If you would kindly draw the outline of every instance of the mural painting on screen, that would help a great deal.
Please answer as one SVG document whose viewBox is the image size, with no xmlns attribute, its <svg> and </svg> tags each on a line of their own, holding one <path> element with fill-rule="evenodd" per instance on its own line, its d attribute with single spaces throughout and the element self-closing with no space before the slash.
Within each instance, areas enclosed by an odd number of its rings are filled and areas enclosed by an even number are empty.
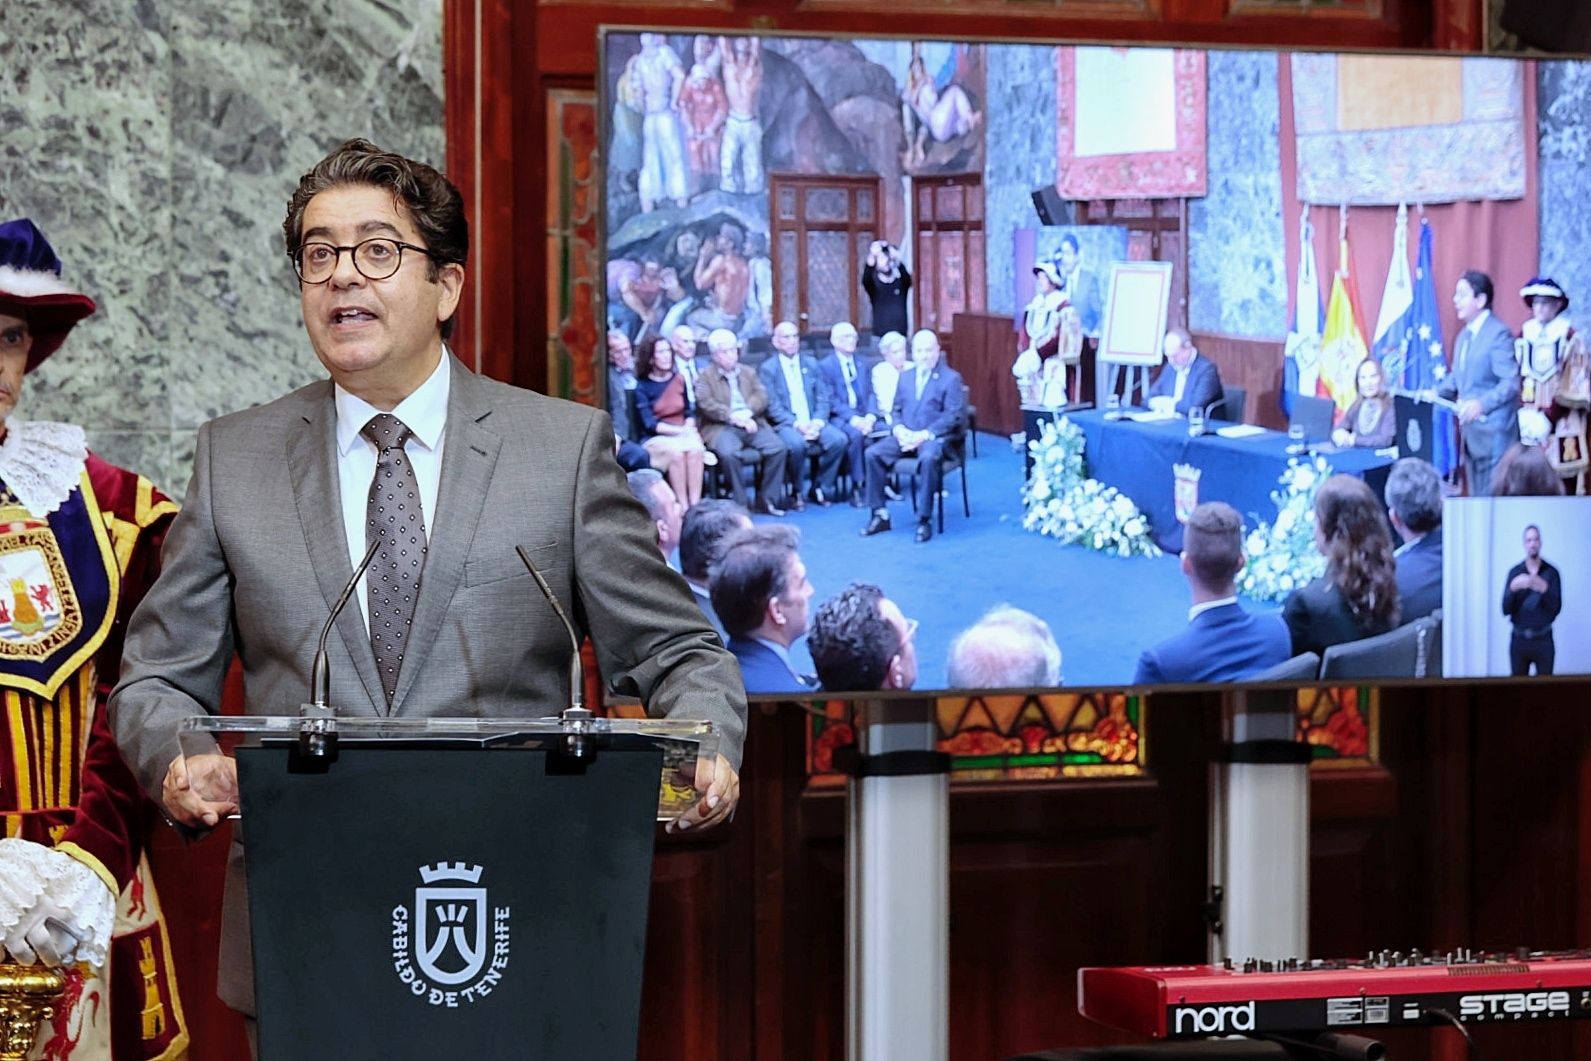
<svg viewBox="0 0 1591 1061">
<path fill-rule="evenodd" d="M 855 232 L 813 234 L 806 247 L 808 284 L 833 286 L 825 301 L 849 304 L 851 281 L 875 238 L 900 245 L 905 233 L 904 177 L 981 171 L 983 165 L 984 47 L 934 42 L 762 38 L 705 34 L 615 33 L 606 36 L 607 137 L 607 287 L 609 323 L 639 341 L 689 326 L 699 339 L 720 326 L 747 340 L 769 336 L 776 321 L 773 260 L 770 176 L 875 178 L 878 191 L 861 199 Z M 794 187 L 781 192 L 780 216 L 842 221 L 851 206 L 824 189 L 798 203 Z M 854 323 L 866 331 L 868 310 L 865 298 Z M 789 232 L 783 251 L 794 258 L 796 236 Z"/>
</svg>

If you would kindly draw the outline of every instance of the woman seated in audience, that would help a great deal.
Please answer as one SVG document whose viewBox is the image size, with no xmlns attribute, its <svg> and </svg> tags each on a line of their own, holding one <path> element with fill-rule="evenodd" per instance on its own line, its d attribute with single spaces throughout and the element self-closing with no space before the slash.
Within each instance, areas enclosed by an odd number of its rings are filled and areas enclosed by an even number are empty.
<svg viewBox="0 0 1591 1061">
<path fill-rule="evenodd" d="M 1282 614 L 1290 630 L 1294 656 L 1306 652 L 1324 653 L 1326 647 L 1387 632 L 1396 626 L 1399 618 L 1399 599 L 1394 556 L 1386 513 L 1371 489 L 1361 479 L 1339 473 L 1326 479 L 1314 501 L 1315 542 L 1327 561 L 1325 574 L 1290 594 Z"/>
<path fill-rule="evenodd" d="M 643 350 L 636 366 L 637 381 L 635 391 L 637 408 L 645 435 L 642 444 L 650 454 L 653 467 L 664 473 L 682 506 L 687 509 L 701 500 L 706 449 L 696 427 L 694 406 L 687 391 L 684 377 L 675 371 L 673 351 L 668 339 L 659 337 Z"/>
<path fill-rule="evenodd" d="M 1380 362 L 1368 357 L 1358 367 L 1356 374 L 1357 399 L 1344 414 L 1333 434 L 1333 442 L 1340 447 L 1358 447 L 1380 449 L 1393 445 L 1396 435 L 1396 425 L 1392 398 L 1387 392 L 1385 371 Z"/>
<path fill-rule="evenodd" d="M 878 348 L 882 359 L 873 367 L 870 378 L 873 406 L 868 410 L 880 419 L 874 430 L 875 435 L 888 434 L 891 424 L 891 413 L 899 380 L 908 362 L 907 340 L 902 333 L 891 331 L 881 337 Z"/>
<path fill-rule="evenodd" d="M 1491 496 L 1558 496 L 1564 493 L 1563 482 L 1544 449 L 1538 445 L 1515 442 L 1499 460 L 1493 471 L 1490 487 Z"/>
</svg>

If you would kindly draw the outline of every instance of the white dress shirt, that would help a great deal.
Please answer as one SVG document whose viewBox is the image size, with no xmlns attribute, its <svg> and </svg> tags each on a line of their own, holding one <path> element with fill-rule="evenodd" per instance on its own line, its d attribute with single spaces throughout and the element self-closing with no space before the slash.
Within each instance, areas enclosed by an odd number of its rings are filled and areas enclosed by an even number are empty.
<svg viewBox="0 0 1591 1061">
<path fill-rule="evenodd" d="M 376 470 L 377 446 L 360 432 L 370 419 L 382 412 L 340 386 L 335 386 L 337 465 L 342 512 L 351 572 L 367 550 L 366 517 L 370 487 Z M 445 348 L 435 371 L 391 412 L 412 432 L 404 448 L 416 475 L 421 494 L 422 520 L 429 541 L 435 524 L 450 383 L 450 355 Z M 366 584 L 362 577 L 356 596 L 368 629 Z"/>
<path fill-rule="evenodd" d="M 805 389 L 801 368 L 799 354 L 792 357 L 780 353 L 778 357 L 789 395 L 790 407 L 797 423 L 811 420 L 812 416 Z"/>
<path fill-rule="evenodd" d="M 835 351 L 841 370 L 841 374 L 845 385 L 847 397 L 847 404 L 855 411 L 859 413 L 866 412 L 863 410 L 856 410 L 857 396 L 855 385 L 857 374 L 857 368 L 854 355 L 848 355 Z"/>
<path fill-rule="evenodd" d="M 887 421 L 891 419 L 891 412 L 901 373 L 887 361 L 881 361 L 873 367 L 871 378 L 872 389 L 882 418 Z"/>
</svg>

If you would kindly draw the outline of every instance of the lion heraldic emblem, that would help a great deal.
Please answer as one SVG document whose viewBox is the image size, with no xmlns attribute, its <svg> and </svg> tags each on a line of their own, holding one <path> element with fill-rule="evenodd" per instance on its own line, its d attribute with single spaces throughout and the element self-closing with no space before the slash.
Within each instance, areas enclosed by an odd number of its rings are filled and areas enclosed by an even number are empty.
<svg viewBox="0 0 1591 1061">
<path fill-rule="evenodd" d="M 487 888 L 481 884 L 484 871 L 482 866 L 442 862 L 418 868 L 421 885 L 415 888 L 412 908 L 401 903 L 391 911 L 391 959 L 396 976 L 412 995 L 434 1006 L 453 1008 L 487 997 L 499 983 L 508 964 L 510 951 L 510 908 L 489 906 Z"/>
</svg>

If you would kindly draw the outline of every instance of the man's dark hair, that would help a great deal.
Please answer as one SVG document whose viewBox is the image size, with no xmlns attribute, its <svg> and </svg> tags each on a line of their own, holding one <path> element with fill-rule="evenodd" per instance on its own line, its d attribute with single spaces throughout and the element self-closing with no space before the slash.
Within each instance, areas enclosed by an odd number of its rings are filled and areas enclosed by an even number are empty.
<svg viewBox="0 0 1591 1061">
<path fill-rule="evenodd" d="M 1242 565 L 1243 524 L 1241 515 L 1231 506 L 1222 502 L 1207 502 L 1197 505 L 1190 515 L 1184 530 L 1183 553 L 1188 557 L 1193 576 L 1205 589 L 1216 590 L 1229 588 Z"/>
<path fill-rule="evenodd" d="M 795 528 L 785 525 L 756 526 L 736 536 L 729 542 L 719 563 L 711 572 L 709 590 L 711 601 L 727 633 L 733 637 L 745 636 L 761 624 L 769 601 L 785 592 L 790 558 L 796 554 L 799 544 L 799 534 Z"/>
<path fill-rule="evenodd" d="M 1384 497 L 1387 505 L 1410 531 L 1419 534 L 1428 533 L 1440 526 L 1442 518 L 1442 501 L 1440 477 L 1431 463 L 1419 458 L 1407 457 L 1398 460 L 1391 469 L 1384 490 Z"/>
<path fill-rule="evenodd" d="M 1537 532 L 1539 538 L 1541 534 L 1539 526 L 1535 524 L 1527 524 L 1522 532 L 1522 536 L 1533 530 Z"/>
<path fill-rule="evenodd" d="M 642 468 L 627 474 L 627 483 L 631 492 L 646 508 L 652 521 L 664 520 L 667 514 L 662 501 L 656 495 L 655 486 L 667 483 L 661 473 L 651 468 Z"/>
<path fill-rule="evenodd" d="M 719 561 L 733 535 L 744 530 L 749 517 L 744 507 L 732 501 L 721 499 L 703 499 L 692 506 L 685 514 L 679 546 L 679 558 L 682 572 L 686 578 L 698 583 L 707 583 L 711 570 Z"/>
<path fill-rule="evenodd" d="M 885 594 L 875 585 L 854 581 L 834 597 L 821 604 L 812 618 L 808 635 L 808 646 L 823 690 L 832 692 L 849 691 L 869 691 L 881 689 L 887 676 L 890 661 L 901 648 L 901 635 L 879 610 Z"/>
<path fill-rule="evenodd" d="M 1493 308 L 1494 296 L 1494 287 L 1493 282 L 1489 275 L 1477 270 L 1467 270 L 1462 274 L 1462 278 L 1471 289 L 1474 294 L 1484 296 L 1486 300 L 1486 307 L 1489 311 Z"/>
<path fill-rule="evenodd" d="M 283 229 L 288 256 L 296 257 L 301 247 L 303 216 L 309 201 L 320 192 L 345 185 L 367 185 L 389 190 L 411 218 L 428 252 L 428 278 L 435 283 L 442 264 L 465 264 L 469 246 L 468 225 L 461 193 L 447 178 L 430 165 L 382 150 L 366 139 L 354 138 L 345 141 L 302 176 L 289 202 Z M 452 334 L 452 318 L 442 324 L 443 339 Z"/>
<path fill-rule="evenodd" d="M 1062 245 L 1070 245 L 1074 251 L 1080 254 L 1081 250 L 1079 241 L 1075 235 L 1071 233 L 1065 233 L 1060 241 Z"/>
</svg>

